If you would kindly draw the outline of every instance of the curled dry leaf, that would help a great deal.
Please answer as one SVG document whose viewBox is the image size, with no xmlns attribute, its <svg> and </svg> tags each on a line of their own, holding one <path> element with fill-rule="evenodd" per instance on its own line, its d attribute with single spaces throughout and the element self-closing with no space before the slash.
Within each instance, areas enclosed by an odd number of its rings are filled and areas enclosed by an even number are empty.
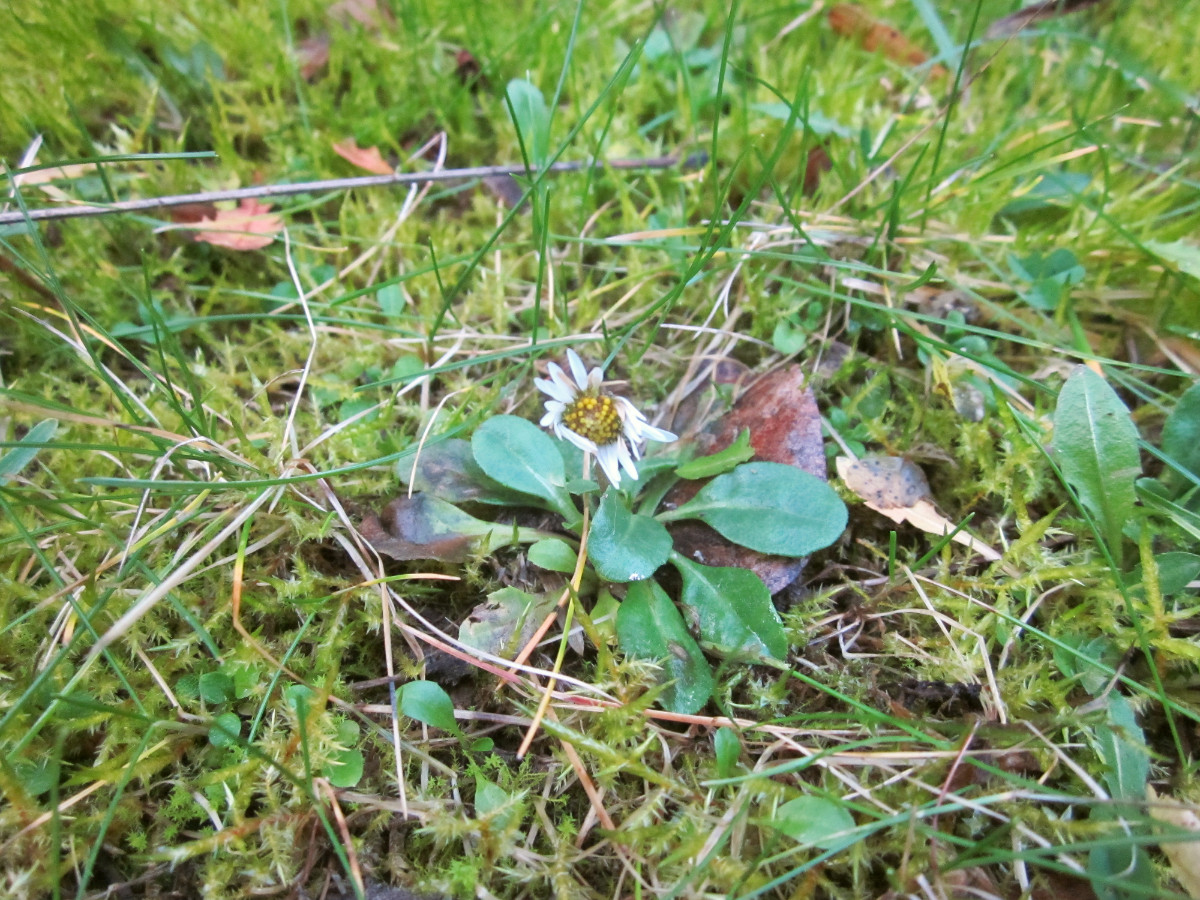
<svg viewBox="0 0 1200 900">
<path fill-rule="evenodd" d="M 270 213 L 270 204 L 262 204 L 253 198 L 243 199 L 237 209 L 219 209 L 213 218 L 204 217 L 197 223 L 202 230 L 195 235 L 195 240 L 234 250 L 245 250 L 260 249 L 271 244 L 275 236 L 283 227 L 283 219 L 278 215 Z"/>
<path fill-rule="evenodd" d="M 414 560 L 433 559 L 449 562 L 463 562 L 469 558 L 478 534 L 469 532 L 470 525 L 474 520 L 451 505 L 425 494 L 417 493 L 410 497 L 402 496 L 390 502 L 379 517 L 368 515 L 360 525 L 360 532 L 376 551 L 397 560 Z"/>
<path fill-rule="evenodd" d="M 925 52 L 890 24 L 876 18 L 861 6 L 854 4 L 837 4 L 831 8 L 828 15 L 831 26 L 837 34 L 857 40 L 863 48 L 871 52 L 882 51 L 890 60 L 907 65 L 916 66 L 926 63 L 929 58 Z M 945 77 L 948 73 L 944 66 L 936 65 L 930 69 L 930 76 L 940 78 Z"/>
<path fill-rule="evenodd" d="M 861 498 L 869 508 L 886 516 L 899 524 L 906 522 L 932 535 L 942 536 L 951 532 L 955 526 L 937 511 L 932 502 L 928 483 L 921 469 L 910 461 L 899 457 L 875 457 L 854 461 L 846 457 L 839 457 L 836 461 L 838 474 L 849 489 Z M 951 539 L 964 545 L 990 562 L 1000 559 L 1000 554 L 961 529 Z"/>
<path fill-rule="evenodd" d="M 730 410 L 697 435 L 694 442 L 697 456 L 711 455 L 731 445 L 746 428 L 757 459 L 795 466 L 825 481 L 826 467 L 819 414 L 814 396 L 806 384 L 806 376 L 799 365 L 791 365 L 757 379 L 738 399 Z M 676 551 L 704 565 L 723 567 L 734 566 L 749 569 L 759 576 L 774 595 L 797 578 L 807 559 L 764 554 L 733 544 L 704 523 L 692 519 L 672 523 L 670 529 Z M 663 501 L 669 507 L 682 505 L 699 491 L 705 482 L 685 481 L 676 486 Z"/>
<path fill-rule="evenodd" d="M 1147 786 L 1147 798 L 1151 804 L 1149 808 L 1152 818 L 1173 827 L 1171 831 L 1177 834 L 1180 829 L 1196 833 L 1196 839 L 1182 841 L 1164 841 L 1159 847 L 1170 861 L 1174 876 L 1190 897 L 1200 900 L 1200 807 L 1165 798 L 1160 800 L 1151 786 Z"/>
<path fill-rule="evenodd" d="M 394 168 L 383 159 L 378 147 L 360 148 L 355 139 L 350 138 L 341 142 L 332 144 L 333 150 L 339 155 L 353 164 L 373 174 L 386 175 L 394 174 Z"/>
</svg>

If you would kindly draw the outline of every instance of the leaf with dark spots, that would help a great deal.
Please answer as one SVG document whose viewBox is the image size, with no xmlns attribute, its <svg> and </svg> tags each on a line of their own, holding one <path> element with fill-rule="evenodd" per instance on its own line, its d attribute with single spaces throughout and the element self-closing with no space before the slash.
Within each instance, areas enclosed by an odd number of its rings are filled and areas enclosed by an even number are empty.
<svg viewBox="0 0 1200 900">
<path fill-rule="evenodd" d="M 755 380 L 735 402 L 732 408 L 696 436 L 694 444 L 696 456 L 710 456 L 731 446 L 742 431 L 748 429 L 756 459 L 794 466 L 821 479 L 826 480 L 826 465 L 819 414 L 814 396 L 806 385 L 806 374 L 799 365 L 790 365 Z M 734 544 L 704 523 L 691 520 L 670 523 L 669 527 L 676 551 L 689 559 L 709 566 L 746 568 L 758 575 L 773 595 L 798 578 L 806 559 L 759 553 Z M 673 488 L 663 502 L 667 509 L 677 508 L 693 498 L 705 482 L 685 481 Z"/>
<path fill-rule="evenodd" d="M 424 493 L 416 493 L 409 497 L 400 497 L 389 503 L 380 517 L 368 516 L 359 529 L 375 550 L 396 560 L 410 560 L 433 559 L 449 562 L 464 562 L 471 554 L 472 545 L 479 535 L 473 526 L 479 524 L 477 520 L 448 503 Z"/>
<path fill-rule="evenodd" d="M 396 464 L 396 473 L 402 482 L 411 484 L 414 491 L 421 491 L 451 503 L 476 502 L 503 505 L 527 505 L 529 498 L 525 495 L 509 490 L 487 476 L 475 461 L 470 442 L 462 439 L 452 438 L 428 444 L 421 449 L 415 464 L 411 458 L 405 458 Z"/>
<path fill-rule="evenodd" d="M 556 607 L 556 597 L 550 594 L 530 594 L 513 587 L 505 587 L 489 594 L 486 602 L 476 606 L 460 626 L 459 637 L 464 644 L 486 653 L 512 658 L 531 637 L 543 620 Z"/>
</svg>

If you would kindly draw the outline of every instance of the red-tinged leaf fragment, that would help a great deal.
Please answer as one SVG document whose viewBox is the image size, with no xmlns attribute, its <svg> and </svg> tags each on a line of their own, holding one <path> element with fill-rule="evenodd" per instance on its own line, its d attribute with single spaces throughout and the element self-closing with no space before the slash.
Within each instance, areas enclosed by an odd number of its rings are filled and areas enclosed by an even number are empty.
<svg viewBox="0 0 1200 900">
<path fill-rule="evenodd" d="M 328 63 L 330 54 L 331 39 L 328 33 L 321 33 L 298 42 L 295 50 L 301 76 L 307 81 L 312 81 L 315 77 Z"/>
<path fill-rule="evenodd" d="M 991 40 L 1012 36 L 1044 20 L 1080 11 L 1103 1 L 1101 0 L 1042 0 L 1023 8 L 1014 13 L 994 22 L 986 31 L 985 38 Z"/>
<path fill-rule="evenodd" d="M 333 150 L 339 155 L 356 166 L 374 174 L 389 175 L 394 173 L 394 169 L 382 157 L 381 153 L 377 147 L 362 148 L 358 146 L 355 139 L 351 138 L 332 145 Z"/>
<path fill-rule="evenodd" d="M 730 410 L 696 436 L 696 456 L 710 455 L 728 447 L 744 429 L 749 429 L 751 443 L 757 459 L 795 466 L 823 480 L 827 477 L 819 414 L 813 394 L 806 386 L 806 376 L 800 366 L 792 365 L 757 379 L 738 399 Z M 803 568 L 806 559 L 764 554 L 733 544 L 703 522 L 688 520 L 672 523 L 670 527 L 677 551 L 695 561 L 710 566 L 738 566 L 755 572 L 774 595 L 796 579 Z M 704 482 L 681 482 L 667 496 L 663 504 L 670 508 L 681 505 L 698 493 Z"/>
<path fill-rule="evenodd" d="M 284 228 L 281 216 L 270 213 L 271 206 L 250 198 L 241 201 L 240 206 L 233 210 L 219 209 L 212 218 L 204 217 L 198 223 L 203 230 L 196 233 L 195 240 L 234 250 L 245 250 L 260 249 L 271 244 L 275 235 Z"/>
<path fill-rule="evenodd" d="M 832 161 L 825 147 L 819 145 L 812 148 L 807 154 L 803 184 L 803 195 L 810 196 L 815 194 L 819 187 L 823 176 L 832 169 Z"/>
<path fill-rule="evenodd" d="M 207 219 L 212 220 L 217 218 L 218 208 L 212 203 L 190 203 L 170 208 L 167 214 L 172 222 L 180 224 L 198 224 Z"/>
<path fill-rule="evenodd" d="M 868 52 L 882 51 L 890 60 L 907 65 L 916 66 L 926 63 L 929 57 L 922 49 L 889 24 L 872 16 L 867 10 L 855 4 L 837 4 L 829 10 L 828 17 L 832 28 L 838 35 L 855 39 Z M 949 74 L 941 64 L 930 69 L 931 76 L 941 78 Z"/>
<path fill-rule="evenodd" d="M 476 80 L 480 77 L 482 70 L 480 63 L 472 53 L 464 48 L 459 48 L 455 54 L 456 73 L 463 84 L 467 84 Z"/>
</svg>

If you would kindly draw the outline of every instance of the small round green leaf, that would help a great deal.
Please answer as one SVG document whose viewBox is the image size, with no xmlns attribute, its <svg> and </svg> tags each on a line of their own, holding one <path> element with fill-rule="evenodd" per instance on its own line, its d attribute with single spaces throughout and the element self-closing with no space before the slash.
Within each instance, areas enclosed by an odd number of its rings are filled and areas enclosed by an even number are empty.
<svg viewBox="0 0 1200 900">
<path fill-rule="evenodd" d="M 701 637 L 728 652 L 767 656 L 782 660 L 786 657 L 788 646 L 782 622 L 771 600 L 769 590 L 758 576 L 749 570 L 735 567 L 708 567 L 693 562 L 675 552 L 670 559 L 683 578 L 682 602 L 696 611 L 699 620 Z"/>
<path fill-rule="evenodd" d="M 813 796 L 801 796 L 780 806 L 772 820 L 774 827 L 801 844 L 829 849 L 842 845 L 847 839 L 847 833 L 855 828 L 854 820 L 844 806 L 827 799 Z"/>
<path fill-rule="evenodd" d="M 796 467 L 772 462 L 754 462 L 739 466 L 731 472 L 717 477 L 699 491 L 693 499 L 677 509 L 658 515 L 659 520 L 697 518 L 707 523 L 729 540 L 759 552 L 798 557 L 830 545 L 844 530 L 847 519 L 846 507 L 833 489 L 824 481 Z"/>
<path fill-rule="evenodd" d="M 229 712 L 216 717 L 209 731 L 209 741 L 213 746 L 222 748 L 236 745 L 241 732 L 241 721 L 237 713 Z"/>
<path fill-rule="evenodd" d="M 664 709 L 678 713 L 695 714 L 708 700 L 713 690 L 713 676 L 708 664 L 675 605 L 655 581 L 642 581 L 631 585 L 617 612 L 616 629 L 621 649 L 631 657 L 658 660 L 663 662 L 663 680 L 668 682 L 659 698 Z"/>
<path fill-rule="evenodd" d="M 332 785 L 339 788 L 352 788 L 358 786 L 363 774 L 365 761 L 363 753 L 359 750 L 354 748 L 349 748 L 335 752 L 328 761 L 324 769 L 324 773 Z"/>
<path fill-rule="evenodd" d="M 199 687 L 200 695 L 207 704 L 219 704 L 234 699 L 236 690 L 234 680 L 229 676 L 221 672 L 208 672 L 199 677 Z"/>
<path fill-rule="evenodd" d="M 475 460 L 486 475 L 504 486 L 545 500 L 556 508 L 569 498 L 564 487 L 566 481 L 563 460 L 554 440 L 533 423 L 515 416 L 502 415 L 486 420 L 476 431 L 472 438 L 472 450 Z"/>
<path fill-rule="evenodd" d="M 400 709 L 403 714 L 423 723 L 456 734 L 460 733 L 454 715 L 453 703 L 444 689 L 434 682 L 421 680 L 406 683 L 400 689 Z"/>
<path fill-rule="evenodd" d="M 610 488 L 604 494 L 591 527 L 588 544 L 588 555 L 599 576 L 611 582 L 633 582 L 649 578 L 667 560 L 672 548 L 672 540 L 664 526 L 650 517 L 631 513 L 625 506 L 619 491 Z"/>
</svg>

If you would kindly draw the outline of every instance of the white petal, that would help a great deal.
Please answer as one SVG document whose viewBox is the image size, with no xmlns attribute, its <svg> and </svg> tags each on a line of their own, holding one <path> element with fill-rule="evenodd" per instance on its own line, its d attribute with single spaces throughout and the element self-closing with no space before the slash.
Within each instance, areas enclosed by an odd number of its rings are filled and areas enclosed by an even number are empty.
<svg viewBox="0 0 1200 900">
<path fill-rule="evenodd" d="M 539 390 L 563 404 L 568 404 L 575 399 L 574 393 L 567 387 L 554 381 L 546 379 L 535 379 L 534 383 Z"/>
<path fill-rule="evenodd" d="M 559 437 L 565 439 L 586 453 L 591 453 L 599 455 L 599 449 L 593 440 L 578 434 L 565 426 L 560 429 L 556 428 L 556 432 Z"/>
<path fill-rule="evenodd" d="M 644 439 L 652 440 L 667 443 L 678 440 L 678 436 L 668 431 L 644 424 L 641 428 L 641 433 Z"/>
<path fill-rule="evenodd" d="M 567 356 L 570 367 L 576 383 L 581 391 L 588 386 L 589 378 L 587 371 L 582 361 L 576 352 L 572 349 L 568 349 Z"/>
<path fill-rule="evenodd" d="M 596 452 L 597 459 L 609 482 L 615 487 L 619 486 L 621 476 L 619 468 L 620 464 L 618 446 L 624 446 L 621 442 L 600 446 Z"/>
<path fill-rule="evenodd" d="M 570 399 L 574 399 L 579 395 L 580 391 L 567 375 L 555 365 L 555 371 L 551 372 L 551 377 L 560 390 L 570 396 Z"/>
<path fill-rule="evenodd" d="M 638 475 L 634 460 L 629 448 L 625 441 L 617 441 L 619 459 L 622 466 L 632 479 L 636 480 Z"/>
</svg>

